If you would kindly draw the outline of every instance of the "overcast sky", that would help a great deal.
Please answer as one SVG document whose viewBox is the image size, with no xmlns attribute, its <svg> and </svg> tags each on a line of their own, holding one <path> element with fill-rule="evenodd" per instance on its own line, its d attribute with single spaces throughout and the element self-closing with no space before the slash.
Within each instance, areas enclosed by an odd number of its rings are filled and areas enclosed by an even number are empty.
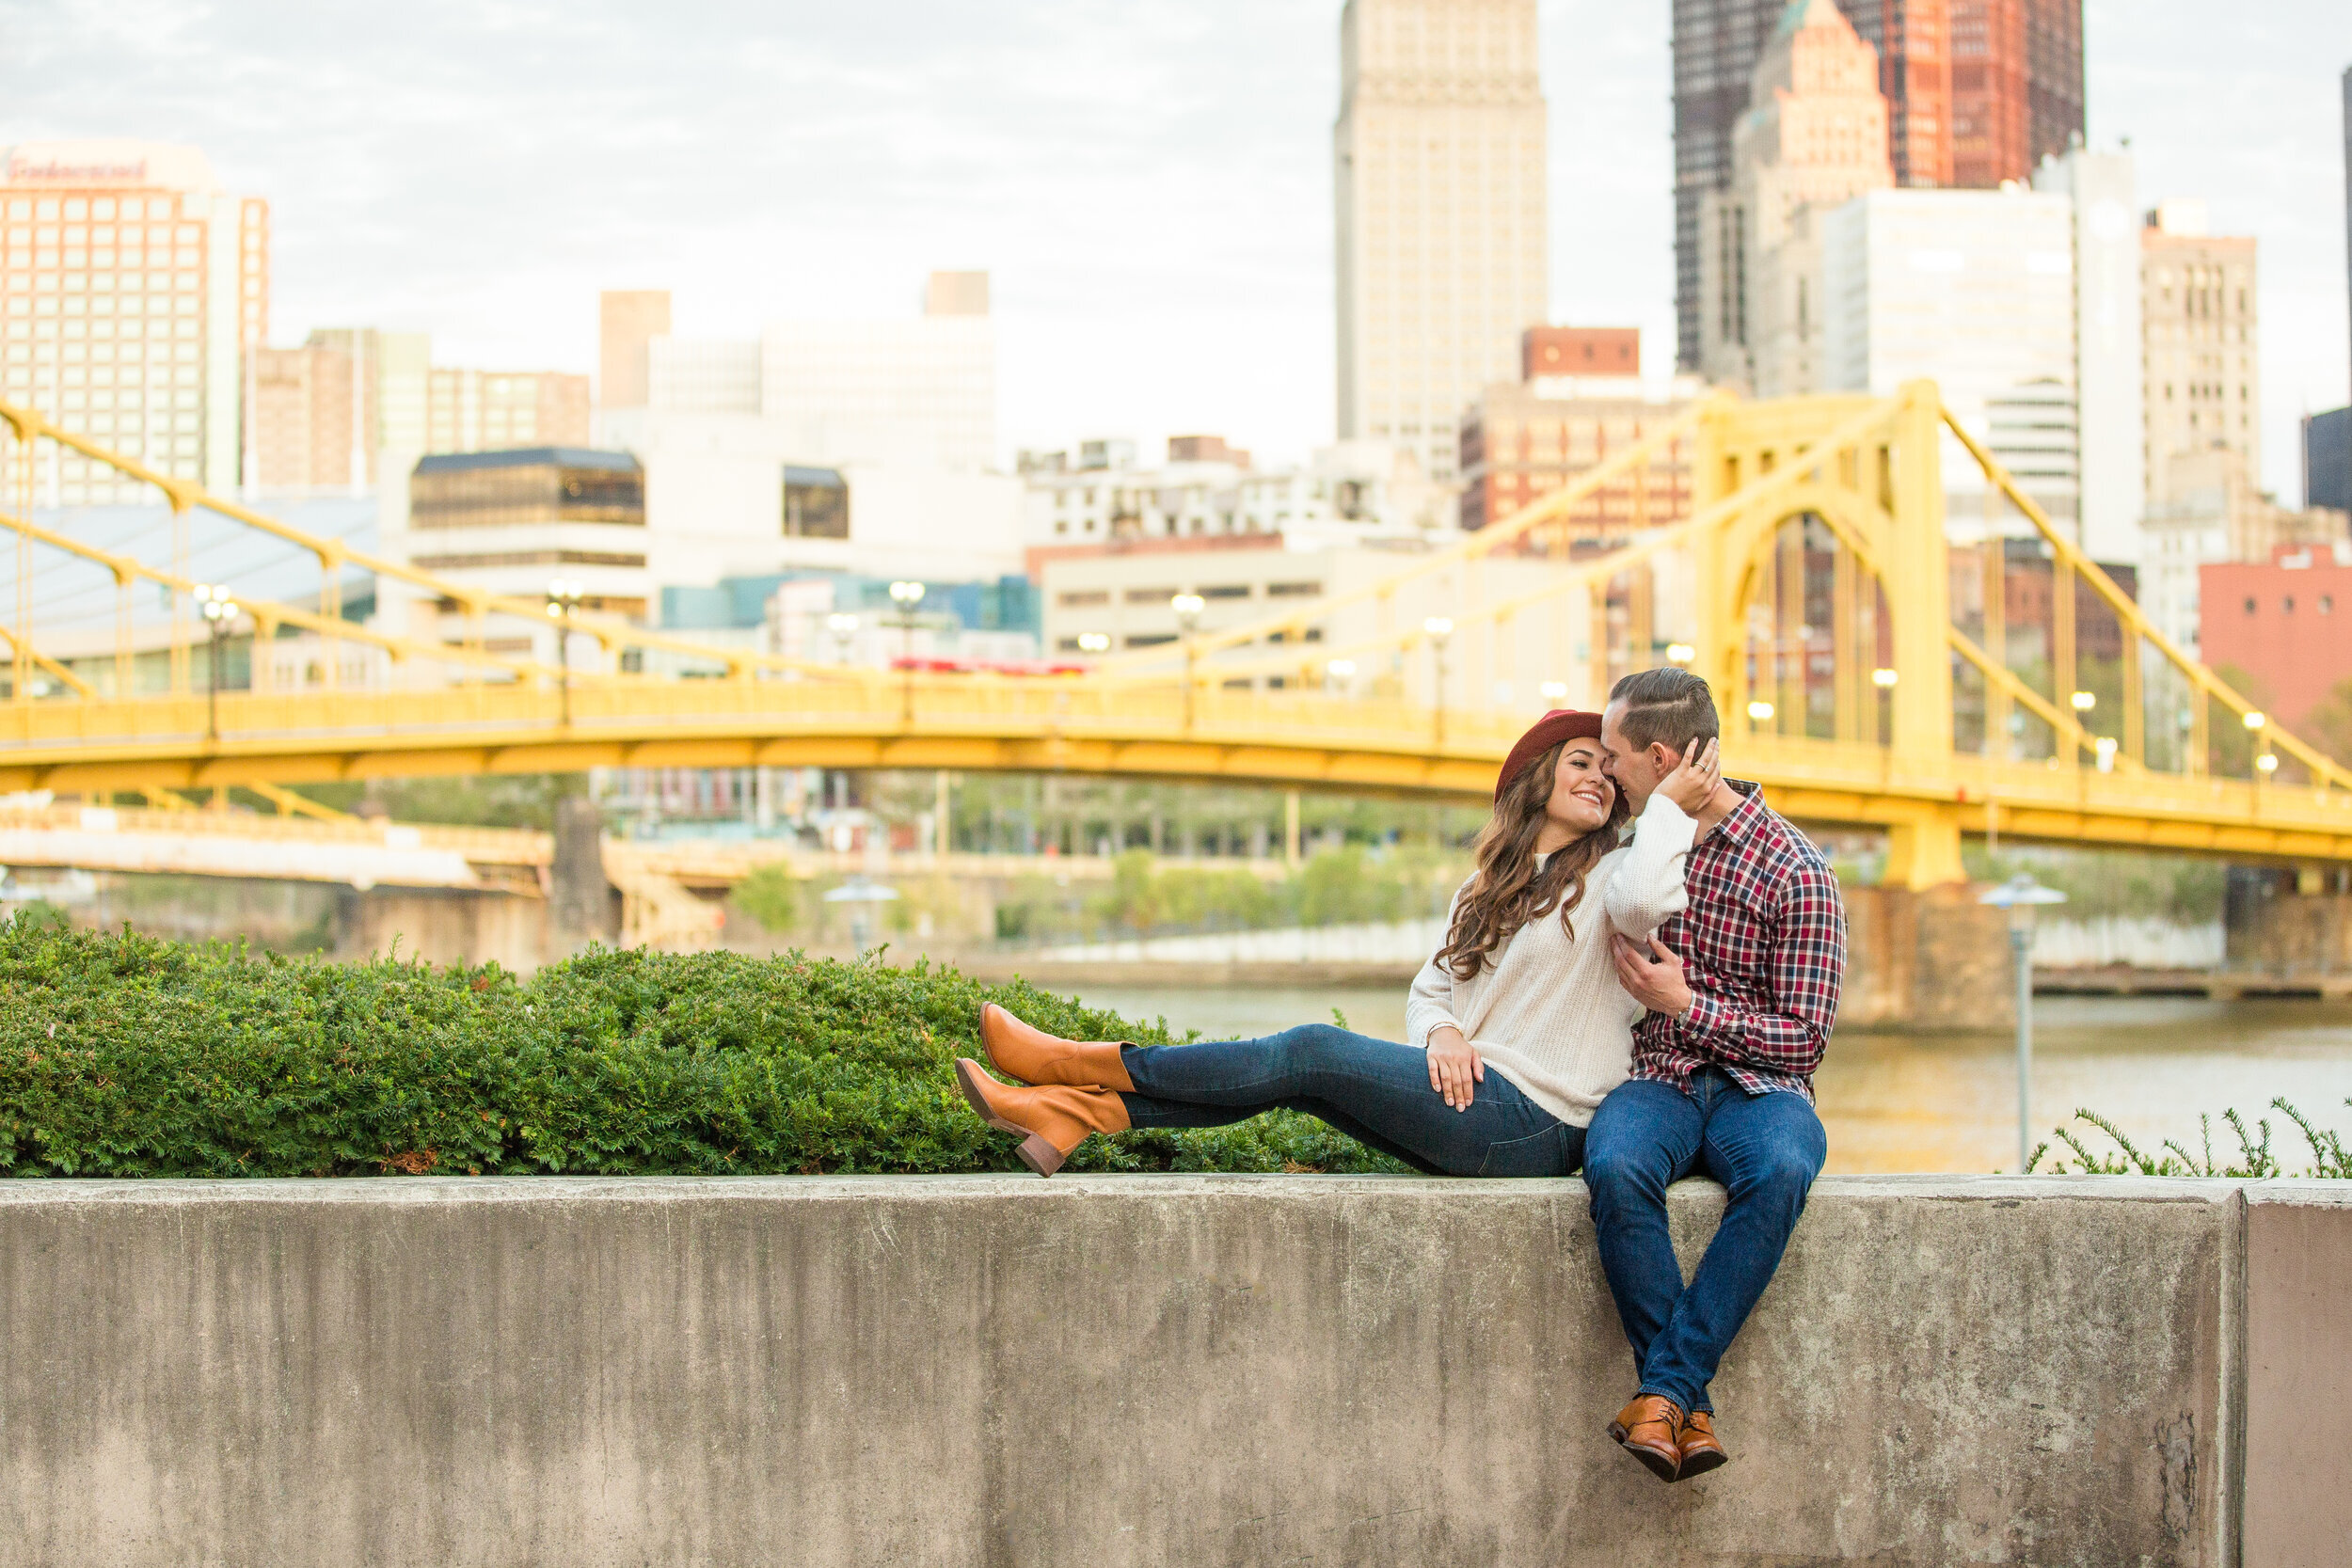
<svg viewBox="0 0 2352 1568">
<path fill-rule="evenodd" d="M 1299 456 L 1333 427 L 1329 133 L 1337 100 L 1337 0 L 760 0 L 409 1 L 395 7 L 331 0 L 0 0 L 0 141 L 122 135 L 199 144 L 232 189 L 269 197 L 274 211 L 274 338 L 351 322 L 431 330 L 440 363 L 591 370 L 599 288 L 670 287 L 681 332 L 748 337 L 769 316 L 905 314 L 931 267 L 986 267 L 995 278 L 1005 445 L 1061 445 L 1086 434 L 1222 433 L 1274 458 Z M 2088 21 L 2092 140 L 2132 137 L 2144 195 L 2205 195 L 2218 230 L 2262 240 L 2265 477 L 2287 497 L 2299 494 L 2296 416 L 2346 400 L 2348 347 L 2340 72 L 2352 61 L 2352 7 L 2344 0 L 2263 0 L 2224 9 L 2185 0 L 2091 0 Z M 1543 0 L 1543 74 L 1551 112 L 1552 307 L 1555 320 L 1641 324 L 1654 367 L 1673 356 L 1667 0 Z"/>
</svg>

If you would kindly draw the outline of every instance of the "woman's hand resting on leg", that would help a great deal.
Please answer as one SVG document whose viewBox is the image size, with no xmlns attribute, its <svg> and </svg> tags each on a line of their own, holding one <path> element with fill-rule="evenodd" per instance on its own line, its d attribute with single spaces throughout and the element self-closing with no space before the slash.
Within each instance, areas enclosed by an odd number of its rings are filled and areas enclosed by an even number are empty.
<svg viewBox="0 0 2352 1568">
<path fill-rule="evenodd" d="M 1458 1027 L 1443 1023 L 1431 1031 L 1426 1051 L 1431 1084 L 1448 1106 L 1458 1111 L 1467 1110 L 1473 1101 L 1476 1083 L 1483 1083 L 1485 1072 L 1483 1061 L 1475 1048 L 1469 1043 Z"/>
</svg>

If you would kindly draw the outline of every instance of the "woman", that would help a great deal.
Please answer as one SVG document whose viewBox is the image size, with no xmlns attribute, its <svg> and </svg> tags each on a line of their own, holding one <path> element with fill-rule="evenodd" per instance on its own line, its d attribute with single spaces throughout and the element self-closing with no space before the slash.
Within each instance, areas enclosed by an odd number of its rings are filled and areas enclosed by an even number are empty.
<svg viewBox="0 0 2352 1568">
<path fill-rule="evenodd" d="M 1627 1077 L 1638 1007 L 1621 987 L 1610 953 L 1613 928 L 1642 940 L 1686 903 L 1680 868 L 1694 833 L 1690 815 L 1713 790 L 1719 765 L 1711 743 L 1660 784 L 1630 847 L 1617 847 L 1624 808 L 1603 764 L 1599 715 L 1562 709 L 1549 714 L 1516 743 L 1498 778 L 1493 815 L 1475 844 L 1476 870 L 1454 896 L 1446 940 L 1411 986 L 1405 1046 L 1312 1023 L 1257 1039 L 1139 1049 L 1120 1042 L 1070 1042 L 1031 1028 L 992 1003 L 981 1010 L 980 1040 L 993 1067 L 1032 1087 L 1003 1085 L 968 1058 L 955 1065 L 966 1099 L 990 1126 L 1023 1137 L 1019 1157 L 1041 1175 L 1052 1175 L 1090 1132 L 1224 1126 L 1279 1106 L 1302 1111 L 1430 1175 L 1566 1176 L 1581 1167 L 1585 1129 L 1604 1095 Z"/>
</svg>

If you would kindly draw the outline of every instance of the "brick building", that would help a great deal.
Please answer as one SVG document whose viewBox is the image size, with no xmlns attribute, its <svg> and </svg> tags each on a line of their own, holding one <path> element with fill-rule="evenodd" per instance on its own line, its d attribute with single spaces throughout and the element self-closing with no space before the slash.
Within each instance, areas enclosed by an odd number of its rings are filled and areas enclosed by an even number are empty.
<svg viewBox="0 0 2352 1568">
<path fill-rule="evenodd" d="M 1675 420 L 1701 391 L 1696 378 L 1679 377 L 1663 392 L 1647 387 L 1632 373 L 1534 374 L 1519 383 L 1492 385 L 1466 415 L 1461 437 L 1461 527 L 1473 531 L 1511 515 Z M 1686 439 L 1661 450 L 1636 482 L 1604 487 L 1575 508 L 1561 530 L 1570 545 L 1617 538 L 1635 529 L 1678 521 L 1688 515 L 1691 502 L 1691 445 Z M 1598 360 L 1613 356 L 1639 365 L 1638 330 L 1538 327 L 1522 335 L 1522 362 L 1527 365 L 1582 364 L 1588 346 Z"/>
<path fill-rule="evenodd" d="M 2201 648 L 2205 663 L 2242 672 L 2271 705 L 2273 716 L 2292 730 L 2335 686 L 2352 675 L 2352 546 L 2280 546 L 2266 563 L 2223 562 L 2201 566 Z"/>
</svg>

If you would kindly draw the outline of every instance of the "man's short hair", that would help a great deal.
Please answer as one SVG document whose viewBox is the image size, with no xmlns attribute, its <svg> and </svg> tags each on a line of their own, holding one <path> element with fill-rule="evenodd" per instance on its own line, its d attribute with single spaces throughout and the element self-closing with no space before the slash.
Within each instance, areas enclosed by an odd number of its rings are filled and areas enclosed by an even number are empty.
<svg viewBox="0 0 2352 1568">
<path fill-rule="evenodd" d="M 1609 703 L 1625 706 L 1618 727 L 1626 741 L 1639 751 L 1660 742 L 1678 752 L 1720 735 L 1719 717 L 1707 681 L 1681 668 L 1665 667 L 1638 672 L 1621 678 L 1611 690 Z"/>
</svg>

